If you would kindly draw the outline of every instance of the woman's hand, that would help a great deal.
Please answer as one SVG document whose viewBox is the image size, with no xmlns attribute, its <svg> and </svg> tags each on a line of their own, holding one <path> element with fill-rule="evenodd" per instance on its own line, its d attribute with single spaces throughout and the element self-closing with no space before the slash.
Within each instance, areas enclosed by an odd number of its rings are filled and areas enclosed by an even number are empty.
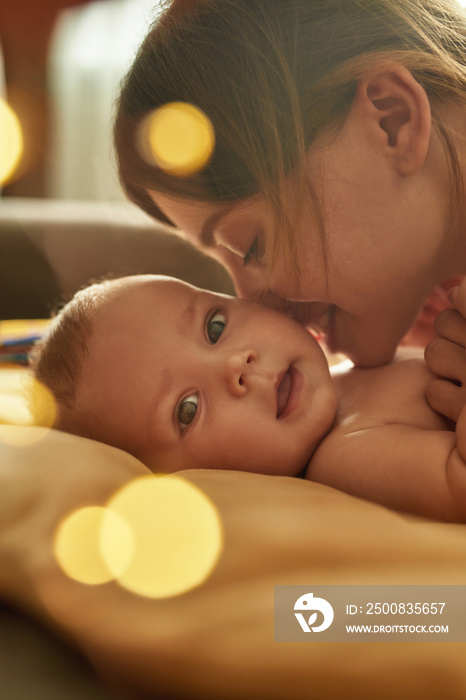
<svg viewBox="0 0 466 700">
<path fill-rule="evenodd" d="M 459 277 L 450 280 L 443 285 L 436 286 L 426 301 L 414 324 L 399 344 L 403 346 L 413 346 L 426 348 L 427 344 L 437 338 L 435 323 L 439 314 L 446 309 L 451 308 L 452 305 L 449 294 L 452 288 L 461 284 L 463 278 Z"/>
<path fill-rule="evenodd" d="M 439 378 L 431 381 L 426 388 L 426 398 L 431 407 L 436 411 L 456 422 L 466 402 L 466 278 L 459 286 L 450 291 L 449 298 L 455 308 L 446 309 L 439 314 L 435 322 L 435 328 L 439 337 L 428 344 L 425 351 L 425 357 L 427 365 Z"/>
</svg>

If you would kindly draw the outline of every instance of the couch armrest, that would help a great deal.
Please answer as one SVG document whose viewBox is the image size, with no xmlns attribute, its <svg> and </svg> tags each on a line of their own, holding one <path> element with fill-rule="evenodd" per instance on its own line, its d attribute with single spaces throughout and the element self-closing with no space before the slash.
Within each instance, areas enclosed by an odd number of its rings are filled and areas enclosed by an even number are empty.
<svg viewBox="0 0 466 700">
<path fill-rule="evenodd" d="M 227 273 L 218 263 L 204 256 L 180 238 L 171 234 L 169 228 L 157 223 L 132 205 L 125 203 L 27 199 L 11 197 L 0 199 L 0 267 L 11 271 L 7 277 L 9 288 L 3 283 L 2 295 L 13 301 L 24 296 L 32 302 L 40 287 L 51 286 L 48 296 L 55 294 L 45 271 L 38 271 L 44 261 L 49 269 L 48 276 L 55 278 L 59 294 L 67 298 L 94 279 L 110 275 L 118 276 L 141 273 L 167 274 L 217 292 L 233 293 L 233 286 Z M 14 270 L 18 265 L 18 255 L 24 262 L 26 254 L 15 252 L 15 237 L 17 242 L 36 252 L 36 261 L 26 260 L 31 269 Z M 24 308 L 24 312 L 15 316 L 28 317 L 28 308 Z M 59 299 L 50 299 L 51 307 Z M 22 305 L 28 307 L 27 301 Z"/>
</svg>

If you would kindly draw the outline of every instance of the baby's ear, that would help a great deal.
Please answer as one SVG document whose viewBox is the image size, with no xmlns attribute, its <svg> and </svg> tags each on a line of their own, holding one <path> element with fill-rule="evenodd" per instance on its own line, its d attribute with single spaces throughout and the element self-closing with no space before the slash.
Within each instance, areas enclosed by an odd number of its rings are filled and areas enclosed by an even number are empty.
<svg viewBox="0 0 466 700">
<path fill-rule="evenodd" d="M 422 167 L 427 155 L 431 132 L 431 115 L 430 104 L 425 90 L 405 67 L 397 63 L 381 65 L 365 73 L 358 83 L 354 105 L 357 115 L 382 151 L 391 161 L 394 167 L 400 175 L 409 176 L 416 174 Z"/>
</svg>

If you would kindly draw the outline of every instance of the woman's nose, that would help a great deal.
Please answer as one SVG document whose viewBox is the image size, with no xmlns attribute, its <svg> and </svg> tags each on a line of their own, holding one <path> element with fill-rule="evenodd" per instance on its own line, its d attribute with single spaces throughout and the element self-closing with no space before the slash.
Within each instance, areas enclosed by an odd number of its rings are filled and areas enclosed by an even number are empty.
<svg viewBox="0 0 466 700">
<path fill-rule="evenodd" d="M 260 291 L 261 287 L 252 280 L 251 279 L 241 275 L 235 275 L 234 278 L 234 284 L 237 295 L 242 299 L 251 300 L 255 298 Z"/>
<path fill-rule="evenodd" d="M 265 281 L 262 269 L 255 269 L 251 266 L 245 269 L 242 263 L 239 265 L 229 266 L 229 271 L 232 277 L 237 295 L 242 299 L 251 300 L 255 299 L 259 295 L 260 295 L 264 287 Z"/>
<path fill-rule="evenodd" d="M 253 350 L 244 350 L 233 351 L 225 355 L 223 366 L 223 374 L 227 385 L 227 389 L 235 396 L 240 397 L 246 394 L 249 389 L 249 378 L 256 356 Z"/>
</svg>

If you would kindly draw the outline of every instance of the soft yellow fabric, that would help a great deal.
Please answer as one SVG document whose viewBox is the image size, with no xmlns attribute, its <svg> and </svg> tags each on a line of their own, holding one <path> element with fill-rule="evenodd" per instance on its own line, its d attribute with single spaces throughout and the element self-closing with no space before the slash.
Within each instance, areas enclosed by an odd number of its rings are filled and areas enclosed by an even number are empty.
<svg viewBox="0 0 466 700">
<path fill-rule="evenodd" d="M 463 700 L 466 696 L 465 643 L 346 643 L 280 644 L 274 642 L 273 596 L 275 584 L 466 584 L 466 527 L 433 522 L 397 513 L 317 484 L 292 478 L 206 470 L 188 470 L 180 474 L 201 488 L 218 507 L 224 527 L 225 548 L 218 565 L 206 583 L 188 593 L 169 599 L 151 602 L 123 592 L 113 583 L 100 588 L 107 609 L 93 631 L 75 632 L 86 652 L 96 641 L 92 656 L 98 667 L 104 645 L 114 646 L 114 668 L 124 667 L 131 657 L 131 676 L 145 679 L 142 684 L 170 697 L 255 700 L 360 699 Z M 45 441 L 26 447 L 0 446 L 2 468 L 21 471 L 29 468 L 53 470 L 54 465 L 79 466 L 84 459 L 87 473 L 98 473 L 100 465 L 122 469 L 129 458 L 125 453 L 90 441 L 50 431 Z M 81 619 L 84 609 L 94 616 L 101 608 L 101 602 L 93 604 L 93 592 L 88 586 L 76 586 L 59 600 L 64 612 L 61 622 L 74 634 L 73 614 Z M 42 599 L 48 581 L 42 581 Z M 80 504 L 86 501 L 80 491 Z"/>
</svg>

